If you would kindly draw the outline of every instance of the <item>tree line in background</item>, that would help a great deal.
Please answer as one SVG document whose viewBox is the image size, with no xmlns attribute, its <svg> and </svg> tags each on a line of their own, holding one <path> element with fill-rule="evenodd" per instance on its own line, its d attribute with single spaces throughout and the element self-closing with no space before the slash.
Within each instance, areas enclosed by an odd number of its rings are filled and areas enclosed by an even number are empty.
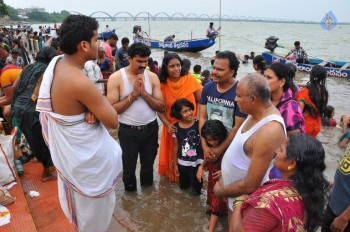
<svg viewBox="0 0 350 232">
<path fill-rule="evenodd" d="M 60 12 L 54 12 L 52 13 L 35 11 L 35 10 L 31 12 L 29 12 L 25 15 L 29 18 L 25 20 L 27 21 L 46 22 L 62 22 L 64 18 L 71 14 L 69 12 L 64 10 Z M 18 18 L 18 13 L 16 9 L 10 6 L 5 4 L 3 0 L 0 0 L 0 17 L 3 17 L 8 16 L 10 20 L 15 21 L 19 21 L 24 20 L 19 17 Z"/>
</svg>

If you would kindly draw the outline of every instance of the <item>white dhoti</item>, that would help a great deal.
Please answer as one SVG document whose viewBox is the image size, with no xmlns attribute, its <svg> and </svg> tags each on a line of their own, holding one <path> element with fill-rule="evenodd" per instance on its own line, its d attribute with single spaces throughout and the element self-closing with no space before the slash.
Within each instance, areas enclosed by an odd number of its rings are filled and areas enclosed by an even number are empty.
<svg viewBox="0 0 350 232">
<path fill-rule="evenodd" d="M 45 72 L 39 94 L 37 109 L 40 113 L 40 119 L 43 129 L 43 135 L 50 149 L 52 160 L 59 174 L 58 183 L 59 197 L 61 206 L 65 214 L 69 219 L 76 226 L 78 231 L 88 231 L 101 232 L 106 231 L 109 225 L 115 205 L 115 195 L 114 190 L 117 183 L 121 178 L 122 166 L 121 156 L 122 152 L 118 143 L 111 137 L 106 129 L 101 123 L 89 124 L 84 121 L 85 114 L 68 116 L 57 114 L 52 111 L 50 91 L 53 77 L 53 69 L 58 59 L 57 57 L 52 60 Z"/>
<path fill-rule="evenodd" d="M 108 195 L 102 198 L 92 198 L 86 197 L 68 188 L 60 178 L 58 178 L 58 192 L 60 204 L 63 211 L 66 216 L 72 224 L 76 225 L 77 230 L 85 232 L 106 232 L 112 219 L 111 215 L 113 214 L 115 207 L 116 196 L 114 191 Z"/>
</svg>

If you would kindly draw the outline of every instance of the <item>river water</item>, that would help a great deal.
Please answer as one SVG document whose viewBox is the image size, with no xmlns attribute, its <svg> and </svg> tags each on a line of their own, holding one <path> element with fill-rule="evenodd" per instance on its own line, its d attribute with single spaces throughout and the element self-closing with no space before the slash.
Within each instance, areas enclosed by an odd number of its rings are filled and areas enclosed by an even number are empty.
<svg viewBox="0 0 350 232">
<path fill-rule="evenodd" d="M 137 193 L 124 193 L 122 182 L 118 184 L 116 191 L 117 201 L 114 217 L 124 227 L 124 231 L 207 231 L 208 217 L 205 213 L 206 207 L 206 190 L 203 190 L 201 196 L 194 196 L 185 191 L 181 191 L 177 184 L 169 183 L 166 178 L 160 177 L 157 172 L 158 162 L 158 156 L 154 166 L 155 177 L 154 186 L 143 189 L 139 186 Z M 218 42 L 212 47 L 196 54 L 188 53 L 181 53 L 180 56 L 191 60 L 192 65 L 201 64 L 203 70 L 210 65 L 210 59 L 214 54 L 216 50 L 230 50 L 243 56 L 253 51 L 257 55 L 264 51 L 263 45 L 266 38 L 272 35 L 279 37 L 279 44 L 291 48 L 296 40 L 299 40 L 310 56 L 328 59 L 350 61 L 350 46 L 348 42 L 350 35 L 350 25 L 339 25 L 331 31 L 322 30 L 319 24 L 297 24 L 242 22 L 230 22 L 224 21 L 222 25 L 222 35 L 220 39 L 220 47 Z M 193 38 L 203 38 L 210 22 L 200 21 L 151 21 L 149 25 L 147 21 L 112 21 L 100 22 L 100 32 L 107 23 L 111 29 L 116 28 L 116 33 L 119 37 L 118 48 L 122 37 L 127 37 L 132 41 L 132 29 L 135 24 L 140 25 L 152 38 L 161 40 L 168 35 L 172 34 L 176 35 L 176 40 L 181 40 Z M 335 117 L 338 122 L 341 114 L 350 114 L 350 90 L 349 85 L 350 79 L 328 78 L 327 83 L 329 94 L 329 104 L 335 107 L 336 111 Z M 341 134 L 341 128 L 323 128 L 318 138 L 322 143 L 326 151 L 326 159 L 327 165 L 326 176 L 332 181 L 337 163 L 344 151 L 337 147 L 337 141 Z M 240 65 L 237 78 L 238 80 L 248 73 L 253 71 L 251 60 L 247 65 Z M 164 51 L 153 49 L 151 56 L 161 64 Z M 308 75 L 299 72 L 296 79 L 300 82 L 308 81 Z M 226 220 L 221 220 L 217 231 L 224 231 L 227 225 Z M 289 50 L 278 48 L 274 51 L 285 55 Z M 218 28 L 218 22 L 214 22 L 214 27 Z"/>
</svg>

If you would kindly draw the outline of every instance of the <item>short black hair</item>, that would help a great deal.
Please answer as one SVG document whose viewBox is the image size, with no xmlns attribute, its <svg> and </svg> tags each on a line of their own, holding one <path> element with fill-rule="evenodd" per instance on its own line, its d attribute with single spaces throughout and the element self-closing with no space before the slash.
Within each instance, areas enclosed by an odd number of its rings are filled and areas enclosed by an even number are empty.
<svg viewBox="0 0 350 232">
<path fill-rule="evenodd" d="M 11 53 L 14 54 L 20 54 L 20 53 L 19 49 L 15 48 L 12 48 Z"/>
<path fill-rule="evenodd" d="M 108 38 L 109 39 L 111 39 L 118 40 L 118 36 L 114 33 L 111 33 Z"/>
<path fill-rule="evenodd" d="M 206 139 L 207 136 L 211 136 L 213 140 L 218 140 L 218 143 L 221 144 L 226 138 L 228 134 L 228 132 L 226 128 L 220 120 L 207 120 L 204 124 L 201 130 L 201 136 Z"/>
<path fill-rule="evenodd" d="M 188 100 L 184 98 L 182 98 L 177 100 L 176 100 L 174 104 L 172 105 L 170 115 L 171 117 L 175 117 L 176 119 L 180 120 L 182 119 L 181 112 L 181 111 L 184 106 L 188 107 L 193 110 L 194 110 L 194 105 Z"/>
<path fill-rule="evenodd" d="M 201 74 L 201 76 L 208 78 L 209 78 L 210 74 L 210 71 L 206 69 L 207 70 L 204 70 Z"/>
<path fill-rule="evenodd" d="M 329 105 L 327 105 L 324 113 L 324 116 L 328 117 L 329 119 L 332 118 L 332 114 L 335 109 L 333 106 Z"/>
<path fill-rule="evenodd" d="M 56 51 L 59 47 L 60 49 L 60 44 L 59 40 L 55 39 L 54 41 L 53 39 L 50 46 L 54 48 Z"/>
<path fill-rule="evenodd" d="M 201 69 L 201 65 L 197 65 L 199 64 L 195 65 L 194 65 L 193 69 L 194 73 L 200 73 Z"/>
<path fill-rule="evenodd" d="M 186 75 L 190 72 L 191 62 L 189 59 L 185 58 L 181 61 L 183 61 L 182 64 L 182 68 L 181 73 L 185 75 Z"/>
<path fill-rule="evenodd" d="M 295 46 L 300 45 L 300 42 L 299 41 L 295 41 L 294 44 Z"/>
<path fill-rule="evenodd" d="M 189 59 L 185 58 L 181 61 L 183 61 L 183 63 L 182 67 L 189 69 L 191 65 L 191 61 Z"/>
<path fill-rule="evenodd" d="M 53 58 L 57 55 L 56 50 L 54 47 L 50 46 L 46 46 L 42 48 L 41 48 L 37 54 L 35 60 L 37 61 L 35 62 L 40 62 L 48 65 Z"/>
<path fill-rule="evenodd" d="M 227 50 L 225 51 L 221 51 L 216 54 L 216 59 L 228 59 L 229 61 L 229 65 L 230 69 L 234 70 L 234 76 L 232 77 L 236 77 L 238 69 L 240 63 L 236 56 L 233 52 Z"/>
<path fill-rule="evenodd" d="M 77 46 L 80 42 L 84 41 L 91 42 L 91 39 L 94 35 L 94 31 L 97 31 L 99 25 L 95 18 L 83 15 L 70 15 L 65 18 L 60 28 L 60 47 L 62 51 L 66 54 L 71 55 L 77 52 Z"/>
<path fill-rule="evenodd" d="M 138 55 L 141 57 L 149 57 L 151 53 L 151 52 L 150 48 L 146 45 L 142 43 L 138 42 L 139 43 L 134 43 L 129 47 L 128 52 L 128 56 L 132 58 L 133 58 Z"/>
<path fill-rule="evenodd" d="M 12 42 L 13 43 L 17 45 L 20 45 L 20 43 L 19 39 L 13 39 Z"/>
<path fill-rule="evenodd" d="M 129 39 L 127 37 L 123 37 L 125 38 L 122 38 L 121 43 L 122 45 L 128 43 L 129 43 Z"/>
</svg>

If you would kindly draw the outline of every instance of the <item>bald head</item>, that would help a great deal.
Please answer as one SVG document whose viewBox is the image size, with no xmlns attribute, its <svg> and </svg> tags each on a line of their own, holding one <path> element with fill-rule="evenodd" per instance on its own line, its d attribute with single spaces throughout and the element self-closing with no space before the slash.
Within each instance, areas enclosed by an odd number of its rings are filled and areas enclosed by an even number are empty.
<svg viewBox="0 0 350 232">
<path fill-rule="evenodd" d="M 251 95 L 255 96 L 260 102 L 265 103 L 269 102 L 271 99 L 271 93 L 268 82 L 266 80 L 261 74 L 257 73 L 251 73 L 253 74 L 248 74 L 248 75 L 241 79 L 239 83 L 246 89 L 248 94 Z"/>
</svg>

